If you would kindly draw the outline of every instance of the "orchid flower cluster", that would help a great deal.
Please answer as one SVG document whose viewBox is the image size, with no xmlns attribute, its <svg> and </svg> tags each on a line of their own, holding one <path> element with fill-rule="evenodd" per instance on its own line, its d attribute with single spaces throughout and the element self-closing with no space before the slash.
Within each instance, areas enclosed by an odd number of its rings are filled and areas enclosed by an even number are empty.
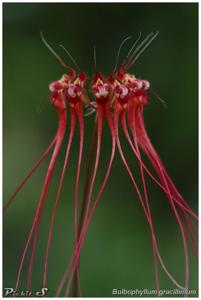
<svg viewBox="0 0 201 300">
<path fill-rule="evenodd" d="M 65 297 L 69 295 L 73 279 L 76 278 L 80 296 L 81 294 L 81 286 L 79 272 L 79 260 L 89 225 L 95 210 L 100 200 L 109 177 L 116 150 L 118 150 L 125 169 L 131 180 L 141 205 L 150 230 L 154 263 L 156 289 L 159 291 L 159 264 L 174 285 L 188 293 L 189 283 L 189 263 L 188 240 L 195 255 L 197 256 L 197 229 L 196 224 L 198 217 L 179 193 L 151 142 L 145 127 L 143 115 L 144 108 L 149 102 L 150 82 L 144 79 L 140 79 L 128 71 L 156 36 L 159 32 L 150 34 L 139 44 L 140 36 L 132 47 L 120 67 L 116 67 L 112 74 L 106 78 L 102 73 L 96 72 L 91 81 L 90 94 L 85 86 L 88 80 L 87 75 L 80 70 L 76 71 L 65 64 L 49 45 L 43 37 L 43 41 L 64 67 L 68 69 L 68 73 L 63 75 L 60 79 L 53 82 L 49 85 L 52 106 L 58 111 L 58 128 L 55 136 L 50 144 L 41 157 L 20 184 L 17 189 L 4 205 L 4 210 L 8 207 L 26 182 L 53 149 L 53 153 L 50 160 L 32 225 L 25 246 L 20 263 L 15 289 L 18 289 L 25 259 L 30 247 L 30 255 L 27 276 L 27 289 L 30 289 L 33 263 L 40 224 L 55 166 L 65 134 L 67 126 L 67 111 L 70 111 L 70 122 L 66 153 L 52 214 L 44 261 L 43 287 L 47 287 L 48 261 L 58 203 L 68 163 L 69 155 L 77 122 L 80 130 L 79 154 L 77 166 L 74 201 L 74 252 L 69 262 L 56 291 L 56 296 L 60 296 L 64 292 Z M 164 193 L 176 219 L 182 237 L 185 260 L 185 274 L 184 283 L 180 284 L 168 270 L 161 256 L 153 225 L 147 188 L 145 174 L 149 176 L 159 187 Z M 84 143 L 85 123 L 85 111 L 86 107 L 89 114 L 96 113 L 97 144 L 94 164 L 91 175 L 81 227 L 79 225 L 80 214 L 79 189 L 80 176 Z M 93 200 L 93 192 L 100 159 L 102 135 L 104 122 L 107 123 L 111 136 L 111 152 L 105 176 L 97 196 Z M 119 135 L 120 126 L 133 153 L 139 164 L 141 179 L 142 191 L 137 182 L 123 152 Z M 141 153 L 145 154 L 153 168 L 155 175 L 149 170 L 142 158 Z"/>
</svg>

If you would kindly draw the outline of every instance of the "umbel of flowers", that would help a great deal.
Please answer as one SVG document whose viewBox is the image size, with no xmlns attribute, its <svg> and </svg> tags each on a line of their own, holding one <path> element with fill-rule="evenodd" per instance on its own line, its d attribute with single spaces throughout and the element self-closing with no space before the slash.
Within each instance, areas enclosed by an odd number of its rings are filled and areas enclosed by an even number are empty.
<svg viewBox="0 0 201 300">
<path fill-rule="evenodd" d="M 56 161 L 60 152 L 61 145 L 64 139 L 67 125 L 70 129 L 68 138 L 66 154 L 54 205 L 51 219 L 45 255 L 43 278 L 43 287 L 47 286 L 48 262 L 49 254 L 58 202 L 63 184 L 72 142 L 77 123 L 80 130 L 80 139 L 75 186 L 74 203 L 74 252 L 56 291 L 56 296 L 60 295 L 65 287 L 64 296 L 68 295 L 74 278 L 76 278 L 79 292 L 81 295 L 81 286 L 79 274 L 79 259 L 89 225 L 95 210 L 100 200 L 109 177 L 116 149 L 119 153 L 124 166 L 132 182 L 145 215 L 150 231 L 152 243 L 156 289 L 160 291 L 158 269 L 159 264 L 165 273 L 176 286 L 187 293 L 189 284 L 189 256 L 187 242 L 189 241 L 194 254 L 197 255 L 197 228 L 195 222 L 199 219 L 177 190 L 154 147 L 151 142 L 145 127 L 143 114 L 144 108 L 149 102 L 150 82 L 140 78 L 128 72 L 135 62 L 158 34 L 158 32 L 149 34 L 145 39 L 140 42 L 141 34 L 119 67 L 115 67 L 114 71 L 108 77 L 104 77 L 102 73 L 96 72 L 91 81 L 89 90 L 87 90 L 86 84 L 88 80 L 87 75 L 77 67 L 77 72 L 65 64 L 49 45 L 42 35 L 44 43 L 68 71 L 60 79 L 53 82 L 49 85 L 51 105 L 58 111 L 58 128 L 55 136 L 41 157 L 30 171 L 4 206 L 4 210 L 8 207 L 25 183 L 49 154 L 53 150 L 34 217 L 20 262 L 15 289 L 16 291 L 19 285 L 22 271 L 27 253 L 30 247 L 30 253 L 27 276 L 27 289 L 31 289 L 31 279 L 36 246 L 42 215 L 45 205 Z M 168 270 L 161 256 L 153 225 L 148 194 L 145 178 L 146 173 L 164 192 L 175 217 L 182 237 L 185 261 L 185 269 L 184 284 L 179 284 L 172 274 Z M 84 142 L 85 124 L 85 115 L 95 113 L 97 132 L 97 142 L 94 165 L 91 171 L 91 175 L 88 180 L 88 192 L 86 198 L 84 210 L 80 208 L 80 202 L 78 198 L 81 167 Z M 95 180 L 100 160 L 103 122 L 106 122 L 111 134 L 111 153 L 104 179 L 96 198 L 92 199 Z M 142 192 L 124 155 L 119 136 L 119 130 L 120 126 L 131 149 L 139 164 L 141 179 Z M 154 175 L 148 168 L 142 158 L 141 151 L 145 154 L 153 167 Z M 67 118 L 67 109 L 70 113 L 70 121 L 68 125 Z M 119 51 L 126 40 L 121 44 Z"/>
</svg>

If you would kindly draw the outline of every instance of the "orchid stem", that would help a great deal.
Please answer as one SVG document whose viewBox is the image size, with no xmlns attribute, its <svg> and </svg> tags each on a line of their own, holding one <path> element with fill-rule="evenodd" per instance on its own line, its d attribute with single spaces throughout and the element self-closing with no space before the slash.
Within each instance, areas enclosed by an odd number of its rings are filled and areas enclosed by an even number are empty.
<svg viewBox="0 0 201 300">
<path fill-rule="evenodd" d="M 87 198 L 89 189 L 89 187 L 93 165 L 95 155 L 95 151 L 97 136 L 97 117 L 96 115 L 95 122 L 93 128 L 92 135 L 92 139 L 89 154 L 86 169 L 85 176 L 84 193 L 83 191 L 82 204 L 81 211 L 79 219 L 78 234 L 78 241 L 80 236 L 80 235 L 84 219 L 85 211 L 87 202 Z M 76 271 L 73 276 L 73 297 L 77 297 L 78 295 L 78 284 L 77 280 Z M 78 264 L 79 266 L 79 261 Z"/>
</svg>

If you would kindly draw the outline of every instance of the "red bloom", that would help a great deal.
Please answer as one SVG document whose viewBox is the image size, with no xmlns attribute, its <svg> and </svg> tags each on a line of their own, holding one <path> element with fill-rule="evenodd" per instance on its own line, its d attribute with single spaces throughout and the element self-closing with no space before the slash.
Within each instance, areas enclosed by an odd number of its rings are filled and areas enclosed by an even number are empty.
<svg viewBox="0 0 201 300">
<path fill-rule="evenodd" d="M 129 52 L 121 66 L 106 79 L 99 71 L 93 76 L 91 90 L 95 102 L 90 100 L 85 86 L 87 79 L 87 75 L 79 70 L 77 77 L 75 71 L 67 66 L 45 41 L 46 45 L 68 71 L 68 75 L 64 74 L 60 79 L 50 84 L 51 102 L 58 112 L 59 118 L 59 126 L 55 137 L 39 160 L 4 206 L 5 210 L 24 184 L 47 156 L 54 146 L 54 151 L 48 167 L 40 198 L 24 250 L 20 264 L 16 285 L 17 290 L 26 254 L 33 238 L 27 280 L 27 289 L 30 289 L 32 268 L 42 211 L 45 206 L 54 168 L 66 130 L 67 118 L 66 110 L 69 109 L 71 116 L 70 128 L 65 159 L 52 214 L 44 263 L 43 286 L 46 287 L 48 264 L 48 259 L 57 207 L 68 162 L 69 155 L 77 121 L 79 122 L 80 138 L 79 153 L 75 186 L 74 209 L 74 238 L 75 242 L 73 255 L 58 287 L 56 295 L 60 295 L 66 283 L 67 285 L 65 295 L 68 295 L 74 275 L 76 276 L 80 293 L 81 287 L 79 276 L 79 259 L 90 222 L 101 197 L 109 176 L 113 161 L 116 147 L 121 157 L 124 166 L 132 182 L 144 212 L 151 234 L 156 286 L 159 292 L 159 285 L 158 264 L 160 264 L 165 273 L 178 288 L 188 290 L 189 284 L 189 257 L 187 245 L 187 239 L 190 243 L 193 251 L 197 256 L 197 230 L 194 222 L 199 219 L 177 190 L 148 136 L 144 123 L 143 113 L 144 107 L 149 101 L 148 93 L 150 86 L 149 81 L 138 78 L 134 75 L 128 73 L 128 71 L 152 41 L 158 34 L 151 33 L 139 44 L 140 36 Z M 185 257 L 185 280 L 184 285 L 179 284 L 167 269 L 160 253 L 153 225 L 147 188 L 145 178 L 145 173 L 163 190 L 178 224 L 182 238 Z M 86 106 L 96 112 L 97 124 L 97 143 L 94 167 L 91 176 L 88 180 L 89 187 L 82 215 L 83 219 L 79 229 L 79 204 L 78 193 L 84 143 L 84 119 L 83 106 Z M 106 121 L 111 134 L 112 141 L 110 158 L 104 179 L 97 195 L 93 201 L 93 192 L 100 159 L 103 124 Z M 134 155 L 139 163 L 143 192 L 142 193 L 123 152 L 119 135 L 119 129 L 120 125 Z M 141 150 L 151 163 L 156 174 L 154 177 L 142 159 Z"/>
</svg>

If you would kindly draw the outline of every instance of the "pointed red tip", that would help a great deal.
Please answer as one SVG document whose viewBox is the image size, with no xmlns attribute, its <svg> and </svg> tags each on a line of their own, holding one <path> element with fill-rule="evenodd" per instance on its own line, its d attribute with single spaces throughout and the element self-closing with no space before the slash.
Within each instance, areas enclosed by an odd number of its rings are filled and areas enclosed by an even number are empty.
<svg viewBox="0 0 201 300">
<path fill-rule="evenodd" d="M 85 82 L 87 79 L 87 75 L 83 72 L 81 72 L 78 77 L 79 77 L 80 81 Z"/>
<path fill-rule="evenodd" d="M 103 81 L 104 80 L 103 76 L 100 72 L 96 72 L 96 73 L 93 78 L 93 82 L 96 83 L 98 80 L 99 79 Z"/>
<path fill-rule="evenodd" d="M 125 73 L 125 71 L 123 67 L 121 67 L 116 73 L 117 78 L 121 80 L 121 78 L 122 80 Z"/>
<path fill-rule="evenodd" d="M 113 75 L 110 75 L 108 78 L 108 82 L 111 84 L 113 84 L 115 80 L 113 77 Z"/>
</svg>

